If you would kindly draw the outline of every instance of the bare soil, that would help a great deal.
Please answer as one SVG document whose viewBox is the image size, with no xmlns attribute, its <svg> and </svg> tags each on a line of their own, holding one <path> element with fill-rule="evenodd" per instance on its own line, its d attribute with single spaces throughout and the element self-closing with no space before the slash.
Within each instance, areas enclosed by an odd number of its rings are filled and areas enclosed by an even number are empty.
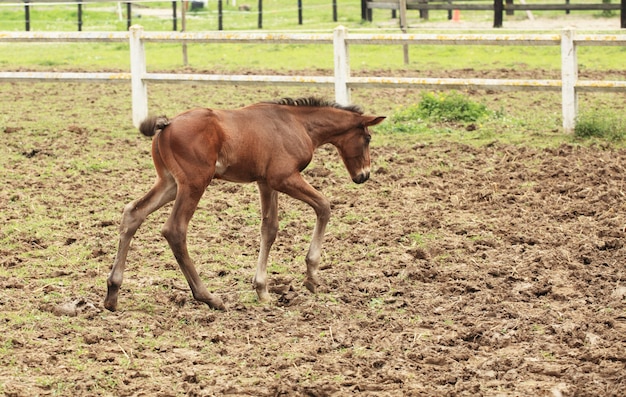
<svg viewBox="0 0 626 397">
<path fill-rule="evenodd" d="M 7 396 L 63 395 L 170 396 L 276 395 L 467 396 L 623 396 L 626 390 L 626 249 L 624 245 L 626 150 L 607 147 L 563 145 L 547 149 L 498 143 L 477 147 L 447 141 L 425 144 L 416 137 L 404 137 L 384 146 L 372 142 L 373 175 L 363 186 L 352 185 L 333 148 L 321 148 L 305 173 L 308 180 L 332 200 L 333 214 L 324 249 L 321 292 L 313 296 L 302 286 L 303 260 L 314 220 L 310 208 L 281 196 L 281 232 L 270 256 L 272 304 L 259 305 L 250 286 L 258 244 L 258 201 L 254 186 L 214 183 L 207 191 L 190 229 L 191 252 L 207 285 L 224 299 L 229 309 L 222 314 L 194 301 L 165 241 L 158 235 L 168 209 L 149 219 L 137 235 L 129 259 L 118 312 L 103 310 L 106 276 L 115 254 L 119 213 L 123 205 L 147 191 L 153 179 L 149 156 L 150 142 L 128 128 L 125 136 L 113 131 L 128 123 L 128 108 L 105 103 L 103 98 L 128 98 L 118 87 L 97 86 L 74 103 L 68 90 L 76 96 L 84 86 L 2 84 L 4 119 L 0 203 L 0 334 L 0 391 Z M 31 99 L 57 98 L 39 109 L 26 106 Z M 49 124 L 53 114 L 68 120 L 64 127 Z M 89 118 L 79 108 L 89 108 Z"/>
</svg>

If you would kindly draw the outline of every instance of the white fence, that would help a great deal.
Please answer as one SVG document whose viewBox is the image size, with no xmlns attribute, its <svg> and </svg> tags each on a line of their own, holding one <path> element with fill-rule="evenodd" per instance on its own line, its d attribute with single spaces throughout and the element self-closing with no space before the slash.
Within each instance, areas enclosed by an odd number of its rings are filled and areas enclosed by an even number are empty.
<svg viewBox="0 0 626 397">
<path fill-rule="evenodd" d="M 0 32 L 0 42 L 130 42 L 130 73 L 12 72 L 0 72 L 0 81 L 30 81 L 131 82 L 133 122 L 136 126 L 148 115 L 147 82 L 203 82 L 217 84 L 326 85 L 334 85 L 336 102 L 346 104 L 350 102 L 350 90 L 354 88 L 399 88 L 516 90 L 529 91 L 545 90 L 562 92 L 562 104 L 563 126 L 565 132 L 573 132 L 577 115 L 577 92 L 584 91 L 626 92 L 626 81 L 578 80 L 577 47 L 581 45 L 600 46 L 626 46 L 626 35 L 576 35 L 574 29 L 565 29 L 559 34 L 375 34 L 348 34 L 344 27 L 337 27 L 332 34 L 202 32 L 145 32 L 141 26 L 134 26 L 127 32 Z M 408 45 L 492 45 L 561 46 L 562 76 L 560 80 L 459 79 L 445 78 L 350 77 L 349 44 Z M 229 43 L 266 43 L 332 44 L 334 48 L 334 76 L 215 75 L 201 74 L 151 73 L 146 72 L 144 42 Z"/>
</svg>

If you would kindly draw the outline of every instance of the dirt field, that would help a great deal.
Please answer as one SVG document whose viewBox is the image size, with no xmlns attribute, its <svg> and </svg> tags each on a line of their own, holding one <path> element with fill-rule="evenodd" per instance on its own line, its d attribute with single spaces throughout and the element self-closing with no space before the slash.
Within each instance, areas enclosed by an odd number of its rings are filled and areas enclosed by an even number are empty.
<svg viewBox="0 0 626 397">
<path fill-rule="evenodd" d="M 0 392 L 7 396 L 65 395 L 168 396 L 248 395 L 253 396 L 357 396 L 622 396 L 626 391 L 626 342 L 625 151 L 603 147 L 584 148 L 568 145 L 543 149 L 497 143 L 479 147 L 447 142 L 424 144 L 416 137 L 400 137 L 393 144 L 372 144 L 373 172 L 371 180 L 360 187 L 351 183 L 333 148 L 321 148 L 306 177 L 332 201 L 333 213 L 325 244 L 321 275 L 325 285 L 313 296 L 302 285 L 305 255 L 314 220 L 311 209 L 282 195 L 281 200 L 281 230 L 269 260 L 274 303 L 259 305 L 250 285 L 258 247 L 258 200 L 255 186 L 216 183 L 208 189 L 190 228 L 190 250 L 207 285 L 224 299 L 230 311 L 216 313 L 193 299 L 160 232 L 169 207 L 150 218 L 139 231 L 130 254 L 117 313 L 102 309 L 107 273 L 115 255 L 119 217 L 123 205 L 145 192 L 154 180 L 148 142 L 128 126 L 128 93 L 117 87 L 90 86 L 92 91 L 77 99 L 80 85 L 2 84 L 3 125 L 0 170 Z M 36 101 L 42 97 L 56 98 L 46 105 Z"/>
</svg>

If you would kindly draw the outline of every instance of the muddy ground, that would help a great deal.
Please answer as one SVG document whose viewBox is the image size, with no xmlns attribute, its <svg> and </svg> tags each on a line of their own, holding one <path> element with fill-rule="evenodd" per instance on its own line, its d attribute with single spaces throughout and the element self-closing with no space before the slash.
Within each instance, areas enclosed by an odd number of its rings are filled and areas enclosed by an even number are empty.
<svg viewBox="0 0 626 397">
<path fill-rule="evenodd" d="M 270 257 L 271 287 L 274 303 L 259 305 L 250 286 L 258 244 L 258 202 L 255 186 L 216 183 L 208 189 L 190 228 L 190 249 L 205 283 L 225 300 L 229 310 L 223 314 L 194 301 L 159 230 L 170 207 L 148 219 L 134 241 L 117 312 L 103 310 L 107 271 L 114 258 L 120 212 L 124 204 L 145 192 L 153 180 L 148 141 L 128 127 L 128 105 L 116 108 L 114 99 L 128 96 L 122 89 L 100 86 L 76 100 L 79 84 L 62 89 L 56 84 L 2 84 L 4 118 L 0 214 L 0 391 L 7 396 L 64 395 L 171 396 L 276 395 L 467 396 L 622 396 L 626 390 L 626 315 L 625 178 L 626 150 L 597 146 L 589 148 L 568 144 L 546 149 L 494 143 L 479 147 L 450 142 L 422 143 L 418 136 L 372 142 L 373 171 L 371 180 L 361 186 L 352 185 L 333 148 L 321 148 L 306 173 L 307 179 L 331 199 L 333 213 L 326 240 L 321 273 L 323 284 L 315 296 L 301 285 L 306 250 L 313 223 L 313 211 L 289 198 L 281 196 L 281 230 Z M 27 106 L 43 96 L 59 99 L 37 109 Z"/>
</svg>

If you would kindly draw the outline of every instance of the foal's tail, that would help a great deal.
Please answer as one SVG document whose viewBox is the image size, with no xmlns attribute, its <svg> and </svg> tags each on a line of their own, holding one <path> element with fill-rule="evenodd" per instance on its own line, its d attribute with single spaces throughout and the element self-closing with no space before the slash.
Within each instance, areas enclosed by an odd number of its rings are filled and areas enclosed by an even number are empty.
<svg viewBox="0 0 626 397">
<path fill-rule="evenodd" d="M 150 116 L 141 123 L 139 127 L 139 131 L 144 135 L 149 137 L 153 136 L 165 128 L 170 123 L 169 119 L 165 116 Z"/>
</svg>

